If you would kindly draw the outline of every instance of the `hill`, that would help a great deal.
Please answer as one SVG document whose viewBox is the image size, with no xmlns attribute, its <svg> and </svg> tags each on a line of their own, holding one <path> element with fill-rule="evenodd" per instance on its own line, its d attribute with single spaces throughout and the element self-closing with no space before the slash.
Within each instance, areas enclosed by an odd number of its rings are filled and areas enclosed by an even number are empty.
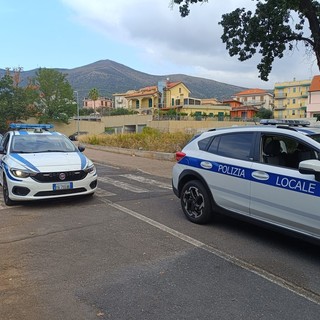
<svg viewBox="0 0 320 320">
<path fill-rule="evenodd" d="M 57 68 L 58 71 L 67 74 L 67 78 L 74 89 L 79 92 L 79 98 L 86 97 L 91 88 L 97 88 L 102 95 L 112 98 L 112 94 L 117 93 L 122 93 L 132 89 L 137 89 L 148 86 L 155 85 L 161 80 L 168 79 L 173 82 L 182 81 L 188 87 L 191 92 L 190 96 L 196 98 L 216 98 L 220 100 L 229 99 L 234 94 L 247 88 L 232 85 L 212 80 L 180 74 L 160 75 L 151 75 L 135 70 L 124 65 L 110 60 L 102 60 L 91 64 L 71 69 L 61 69 Z M 21 71 L 22 85 L 26 83 L 27 79 L 35 76 L 36 69 L 28 71 Z M 4 74 L 4 70 L 0 70 L 0 75 Z"/>
</svg>

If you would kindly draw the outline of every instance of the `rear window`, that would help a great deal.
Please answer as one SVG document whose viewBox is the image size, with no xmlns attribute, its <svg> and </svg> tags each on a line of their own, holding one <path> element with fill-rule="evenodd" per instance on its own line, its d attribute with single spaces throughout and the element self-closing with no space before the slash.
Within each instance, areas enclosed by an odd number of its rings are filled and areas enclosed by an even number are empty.
<svg viewBox="0 0 320 320">
<path fill-rule="evenodd" d="M 202 140 L 200 140 L 199 139 L 198 144 L 199 149 L 204 151 L 207 150 L 208 147 L 210 142 L 212 139 L 212 137 L 209 137 Z"/>
<path fill-rule="evenodd" d="M 212 142 L 207 151 L 211 153 L 226 157 L 228 157 L 243 160 L 250 160 L 251 156 L 251 152 L 254 141 L 254 133 L 249 132 L 243 133 L 239 133 L 233 134 L 227 134 L 216 137 Z"/>
</svg>

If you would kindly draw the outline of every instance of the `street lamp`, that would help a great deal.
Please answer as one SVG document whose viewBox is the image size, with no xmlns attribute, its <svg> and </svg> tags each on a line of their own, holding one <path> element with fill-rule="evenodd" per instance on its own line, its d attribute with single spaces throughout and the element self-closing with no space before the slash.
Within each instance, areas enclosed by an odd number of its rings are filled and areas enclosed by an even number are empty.
<svg viewBox="0 0 320 320">
<path fill-rule="evenodd" d="M 80 121 L 79 123 L 80 119 L 79 120 L 80 116 L 79 105 L 79 100 L 78 91 L 74 91 L 74 92 L 76 95 L 77 111 L 77 136 L 79 136 L 79 132 L 80 130 L 79 131 Z"/>
</svg>

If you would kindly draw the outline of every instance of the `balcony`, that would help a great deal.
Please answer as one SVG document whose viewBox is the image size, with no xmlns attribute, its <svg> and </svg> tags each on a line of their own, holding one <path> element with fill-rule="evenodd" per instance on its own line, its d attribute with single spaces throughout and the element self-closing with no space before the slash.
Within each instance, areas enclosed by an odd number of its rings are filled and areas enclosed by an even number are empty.
<svg viewBox="0 0 320 320">
<path fill-rule="evenodd" d="M 274 97 L 274 99 L 283 99 L 287 98 L 287 93 L 276 93 Z"/>
</svg>

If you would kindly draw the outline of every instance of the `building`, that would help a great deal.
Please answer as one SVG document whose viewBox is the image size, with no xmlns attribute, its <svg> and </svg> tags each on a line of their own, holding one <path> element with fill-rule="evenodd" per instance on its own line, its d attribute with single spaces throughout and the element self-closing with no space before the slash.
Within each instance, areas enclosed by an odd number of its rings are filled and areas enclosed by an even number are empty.
<svg viewBox="0 0 320 320">
<path fill-rule="evenodd" d="M 275 83 L 274 92 L 274 119 L 290 119 L 305 118 L 307 115 L 308 93 L 311 84 L 311 80 L 304 80 L 298 81 L 295 80 L 287 82 Z"/>
<path fill-rule="evenodd" d="M 318 76 L 314 76 L 311 82 L 311 83 L 308 96 L 307 111 L 307 116 L 308 118 L 317 117 L 317 119 L 320 115 L 320 75 L 316 75 Z"/>
<path fill-rule="evenodd" d="M 115 94 L 116 106 L 120 105 L 119 101 L 125 102 L 128 109 L 134 110 L 141 114 L 152 114 L 152 115 L 161 110 L 175 109 L 179 107 L 184 103 L 185 99 L 189 99 L 190 90 L 181 82 L 171 82 L 168 80 L 164 81 L 160 81 L 157 85 L 145 87 L 138 90 L 131 90 L 124 94 Z"/>
<path fill-rule="evenodd" d="M 255 118 L 257 113 L 259 110 L 257 107 L 253 106 L 247 106 L 239 105 L 241 106 L 234 107 L 231 109 L 230 114 L 230 118 L 235 120 L 236 119 L 246 120 L 253 119 Z"/>
<path fill-rule="evenodd" d="M 240 102 L 241 102 L 243 107 L 253 107 L 257 109 L 264 108 L 270 110 L 274 109 L 273 108 L 273 95 L 269 92 L 265 90 L 256 88 L 254 89 L 250 89 L 243 91 L 240 92 L 232 96 L 232 98 Z"/>
<path fill-rule="evenodd" d="M 105 97 L 98 97 L 98 99 L 97 100 L 93 100 L 89 98 L 84 98 L 83 103 L 83 108 L 86 109 L 92 109 L 96 112 L 98 110 L 109 109 L 113 107 L 113 103 L 112 99 Z"/>
<path fill-rule="evenodd" d="M 231 108 L 229 104 L 219 103 L 215 104 L 211 104 L 207 103 L 203 104 L 201 103 L 200 105 L 192 104 L 186 104 L 182 106 L 178 109 L 180 113 L 184 113 L 189 116 L 194 116 L 196 120 L 204 118 L 208 118 L 211 119 L 216 118 L 220 120 L 222 120 L 226 117 L 230 118 L 230 112 Z"/>
<path fill-rule="evenodd" d="M 116 109 L 121 108 L 128 109 L 128 101 L 125 96 L 131 92 L 135 92 L 132 90 L 125 93 L 119 93 L 113 94 L 114 100 L 114 108 Z"/>
</svg>

